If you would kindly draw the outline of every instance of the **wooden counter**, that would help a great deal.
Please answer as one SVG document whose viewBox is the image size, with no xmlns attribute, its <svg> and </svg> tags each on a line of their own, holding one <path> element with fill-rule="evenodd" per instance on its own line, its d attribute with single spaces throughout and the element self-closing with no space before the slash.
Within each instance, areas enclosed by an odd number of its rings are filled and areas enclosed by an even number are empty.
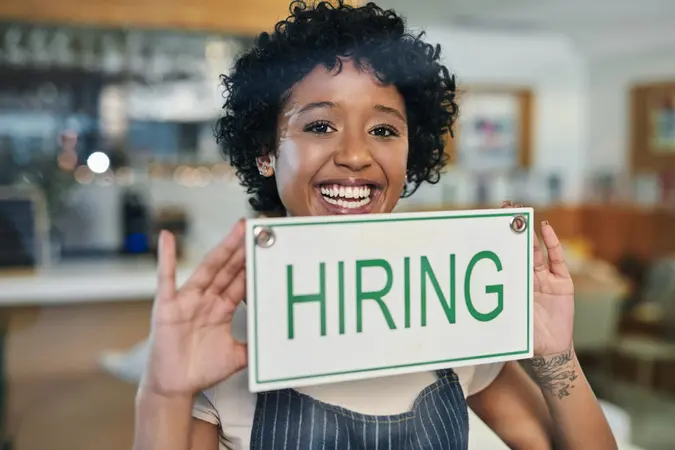
<svg viewBox="0 0 675 450">
<path fill-rule="evenodd" d="M 6 402 L 4 432 L 12 444 L 13 450 L 92 450 L 117 450 L 131 447 L 133 424 L 135 387 L 104 373 L 99 362 L 103 352 L 113 349 L 126 349 L 148 336 L 152 302 L 148 299 L 129 300 L 123 301 L 98 301 L 44 306 L 7 306 L 0 308 L 0 314 L 4 336 L 4 362 Z"/>
<path fill-rule="evenodd" d="M 271 31 L 277 21 L 286 18 L 289 14 L 290 0 L 249 0 L 245 1 L 227 0 L 70 0 L 51 1 L 46 0 L 3 0 L 0 4 L 0 20 L 16 20 L 41 23 L 98 26 L 109 28 L 144 28 L 190 30 L 249 35 L 256 35 L 262 31 Z M 357 4 L 357 1 L 347 0 L 347 4 Z"/>
<path fill-rule="evenodd" d="M 264 30 L 270 30 L 278 20 L 288 16 L 290 2 L 286 0 L 257 0 L 241 1 L 227 0 L 223 1 L 213 0 L 142 0 L 138 1 L 120 0 L 62 0 L 58 1 L 36 0 L 3 0 L 0 4 L 0 19 L 26 21 L 44 23 L 78 25 L 90 25 L 113 28 L 125 28 L 129 27 L 167 29 L 181 29 L 223 32 L 237 34 L 254 35 Z"/>
<path fill-rule="evenodd" d="M 135 387 L 103 372 L 99 361 L 104 352 L 117 349 L 124 350 L 148 337 L 151 311 L 155 288 L 155 269 L 152 260 L 68 264 L 39 270 L 34 273 L 0 273 L 0 328 L 4 337 L 4 381 L 7 394 L 4 431 L 12 442 L 14 450 L 92 450 L 117 450 L 131 448 L 133 425 Z M 192 265 L 187 264 L 178 271 L 179 284 L 192 271 Z"/>
</svg>

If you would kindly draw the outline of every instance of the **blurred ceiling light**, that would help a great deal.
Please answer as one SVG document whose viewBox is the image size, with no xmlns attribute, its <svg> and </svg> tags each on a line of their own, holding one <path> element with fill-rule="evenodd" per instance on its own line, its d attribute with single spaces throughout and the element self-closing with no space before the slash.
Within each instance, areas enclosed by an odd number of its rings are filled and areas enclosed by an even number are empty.
<svg viewBox="0 0 675 450">
<path fill-rule="evenodd" d="M 101 152 L 94 152 L 88 157 L 87 161 L 87 165 L 91 171 L 97 174 L 103 174 L 109 169 L 110 165 L 110 159 L 105 153 Z"/>
<path fill-rule="evenodd" d="M 212 179 L 212 175 L 210 170 L 206 167 L 199 167 L 193 171 L 194 181 L 197 186 L 204 187 L 208 185 Z"/>
<path fill-rule="evenodd" d="M 73 171 L 77 167 L 78 159 L 77 153 L 73 150 L 63 149 L 57 158 L 59 167 L 65 171 Z"/>
<path fill-rule="evenodd" d="M 196 187 L 198 184 L 198 174 L 196 169 L 192 168 L 188 168 L 188 169 L 184 171 L 181 177 L 181 184 L 187 187 Z"/>
<path fill-rule="evenodd" d="M 94 175 L 90 169 L 86 165 L 81 165 L 76 169 L 74 173 L 74 177 L 77 182 L 81 184 L 89 184 L 94 180 Z"/>
<path fill-rule="evenodd" d="M 213 174 L 214 177 L 221 178 L 229 177 L 231 176 L 233 171 L 232 170 L 231 166 L 225 163 L 221 163 L 214 165 L 211 170 Z"/>
<path fill-rule="evenodd" d="M 180 184 L 186 184 L 186 181 L 189 176 L 189 174 L 188 174 L 191 170 L 189 167 L 185 166 L 180 166 L 175 169 L 174 174 L 174 181 Z"/>
</svg>

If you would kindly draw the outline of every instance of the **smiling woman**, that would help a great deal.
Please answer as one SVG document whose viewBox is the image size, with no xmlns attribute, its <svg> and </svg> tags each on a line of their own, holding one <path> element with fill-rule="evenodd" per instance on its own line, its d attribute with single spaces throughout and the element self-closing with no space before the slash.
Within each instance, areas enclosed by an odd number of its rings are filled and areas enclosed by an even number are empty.
<svg viewBox="0 0 675 450">
<path fill-rule="evenodd" d="M 231 74 L 223 77 L 228 96 L 225 106 L 226 113 L 217 126 L 218 137 L 252 197 L 251 203 L 255 210 L 266 213 L 285 211 L 292 216 L 353 213 L 390 212 L 401 196 L 411 195 L 422 182 L 437 183 L 446 160 L 444 140 L 456 118 L 455 80 L 440 62 L 440 48 L 426 43 L 417 36 L 408 33 L 401 18 L 391 11 L 385 11 L 373 5 L 356 8 L 345 6 L 335 8 L 325 2 L 310 10 L 300 1 L 292 5 L 293 16 L 277 25 L 273 34 L 264 33 L 259 37 L 256 50 L 241 56 Z"/>
<path fill-rule="evenodd" d="M 545 222 L 541 229 L 550 260 L 534 238 L 534 358 L 530 363 L 540 386 L 534 385 L 517 363 L 499 363 L 254 393 L 247 387 L 246 306 L 245 232 L 241 222 L 209 255 L 182 288 L 175 288 L 175 240 L 165 232 L 160 239 L 159 283 L 153 318 L 149 363 L 138 396 L 136 450 L 216 450 L 220 444 L 238 449 L 319 448 L 382 448 L 416 450 L 466 450 L 469 446 L 468 403 L 513 448 L 558 448 L 614 449 L 613 438 L 596 400 L 577 364 L 571 341 L 574 303 L 573 286 L 555 231 Z M 423 182 L 436 183 L 446 160 L 444 140 L 457 116 L 454 79 L 440 62 L 440 49 L 407 32 L 403 18 L 372 3 L 357 8 L 342 4 L 293 2 L 289 18 L 277 24 L 272 34 L 262 33 L 251 50 L 239 57 L 231 73 L 222 77 L 226 91 L 225 114 L 217 124 L 217 137 L 251 197 L 250 204 L 258 213 L 294 216 L 322 216 L 361 213 L 390 213 L 401 197 L 412 194 Z M 397 325 L 380 297 L 392 287 L 391 265 L 382 259 L 357 263 L 356 332 L 360 333 L 360 302 L 379 307 L 390 330 Z M 506 301 L 523 301 L 518 298 L 505 299 L 499 283 L 482 288 L 497 299 L 492 311 L 474 308 L 470 295 L 465 298 L 470 314 L 478 321 L 490 320 Z M 464 285 L 470 284 L 473 267 L 480 259 L 489 259 L 498 271 L 501 267 L 498 255 L 480 250 L 467 266 Z M 325 296 L 289 291 L 286 303 L 325 302 Z M 373 274 L 385 272 L 383 287 L 359 285 Z M 412 298 L 426 309 L 426 292 L 410 293 Z M 293 365 L 290 353 L 279 351 L 280 364 Z M 449 322 L 454 321 L 452 299 L 444 308 Z M 421 260 L 420 269 L 432 279 L 432 267 Z M 438 342 L 438 350 L 461 342 Z M 319 270 L 320 286 L 326 280 L 325 268 Z M 284 291 L 271 295 L 284 304 Z M 348 351 L 334 357 L 350 358 Z M 481 239 L 473 233 L 462 238 Z M 312 358 L 309 351 L 299 357 Z"/>
</svg>

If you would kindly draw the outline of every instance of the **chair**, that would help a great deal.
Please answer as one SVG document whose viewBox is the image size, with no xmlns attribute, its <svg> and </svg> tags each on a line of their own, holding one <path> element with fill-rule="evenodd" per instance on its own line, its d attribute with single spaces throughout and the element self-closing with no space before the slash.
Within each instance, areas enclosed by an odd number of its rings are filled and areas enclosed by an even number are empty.
<svg viewBox="0 0 675 450">
<path fill-rule="evenodd" d="M 661 322 L 667 324 L 667 334 L 662 338 L 635 336 L 625 336 L 618 340 L 614 349 L 620 354 L 631 358 L 639 362 L 638 377 L 638 383 L 642 386 L 651 389 L 654 378 L 654 371 L 657 362 L 664 361 L 675 362 L 675 259 L 664 259 L 653 264 L 648 271 L 646 284 L 642 296 L 643 302 L 659 312 Z"/>
</svg>

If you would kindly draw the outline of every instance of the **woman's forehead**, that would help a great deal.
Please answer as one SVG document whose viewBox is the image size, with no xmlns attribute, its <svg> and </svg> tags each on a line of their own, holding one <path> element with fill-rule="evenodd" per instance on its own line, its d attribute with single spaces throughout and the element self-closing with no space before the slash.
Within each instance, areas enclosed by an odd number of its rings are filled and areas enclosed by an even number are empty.
<svg viewBox="0 0 675 450">
<path fill-rule="evenodd" d="M 404 108 L 404 99 L 394 85 L 383 85 L 370 69 L 358 67 L 350 60 L 342 60 L 342 64 L 330 69 L 323 65 L 318 65 L 306 76 L 292 87 L 288 101 L 292 109 L 301 108 L 303 104 L 317 102 L 332 102 L 336 104 L 346 105 L 358 103 L 386 103 L 395 108 Z"/>
</svg>

